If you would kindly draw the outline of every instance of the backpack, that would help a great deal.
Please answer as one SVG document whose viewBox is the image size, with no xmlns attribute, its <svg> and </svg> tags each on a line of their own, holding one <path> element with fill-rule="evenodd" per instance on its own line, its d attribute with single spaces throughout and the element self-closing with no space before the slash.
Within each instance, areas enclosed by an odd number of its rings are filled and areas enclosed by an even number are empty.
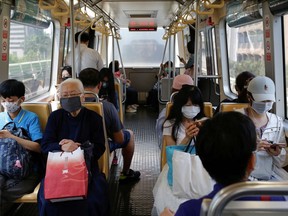
<svg viewBox="0 0 288 216">
<path fill-rule="evenodd" d="M 16 140 L 11 138 L 0 138 L 0 174 L 12 179 L 22 179 L 28 176 L 32 169 L 32 165 L 31 161 L 32 157 L 31 152 L 23 147 L 19 144 L 18 144 Z M 22 127 L 17 128 L 15 122 L 8 122 L 1 130 L 8 130 L 12 134 L 18 137 L 26 139 L 31 140 L 28 136 L 27 131 Z"/>
</svg>

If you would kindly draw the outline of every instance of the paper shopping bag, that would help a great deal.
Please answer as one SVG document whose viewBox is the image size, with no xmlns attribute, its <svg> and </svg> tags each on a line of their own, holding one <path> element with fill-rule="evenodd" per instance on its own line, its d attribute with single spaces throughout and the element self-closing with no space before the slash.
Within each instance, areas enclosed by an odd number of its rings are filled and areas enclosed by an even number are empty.
<svg viewBox="0 0 288 216">
<path fill-rule="evenodd" d="M 88 184 L 88 174 L 85 161 L 84 156 L 83 150 L 79 148 L 72 152 L 49 152 L 47 161 L 46 172 L 44 183 L 44 193 L 45 199 L 49 200 L 52 202 L 56 202 L 72 200 L 82 199 L 87 196 Z"/>
<path fill-rule="evenodd" d="M 177 196 L 182 198 L 193 199 L 197 199 L 211 192 L 215 183 L 210 176 L 203 166 L 201 161 L 198 155 L 192 154 L 187 153 L 182 151 L 175 151 L 173 155 L 172 161 L 173 171 L 173 184 L 172 188 L 173 194 Z"/>
</svg>

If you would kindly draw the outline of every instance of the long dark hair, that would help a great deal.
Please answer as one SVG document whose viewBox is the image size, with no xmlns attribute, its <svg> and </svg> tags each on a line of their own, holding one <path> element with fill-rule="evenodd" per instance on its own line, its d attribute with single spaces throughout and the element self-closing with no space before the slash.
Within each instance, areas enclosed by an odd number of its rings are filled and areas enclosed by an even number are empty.
<svg viewBox="0 0 288 216">
<path fill-rule="evenodd" d="M 190 85 L 183 85 L 181 90 L 175 95 L 173 104 L 171 108 L 170 112 L 168 116 L 165 120 L 164 123 L 168 120 L 173 120 L 172 133 L 171 135 L 174 141 L 176 141 L 179 128 L 183 118 L 182 109 L 182 108 L 190 99 L 193 105 L 197 105 L 200 107 L 200 111 L 197 115 L 193 120 L 201 119 L 201 118 L 205 117 L 204 110 L 204 104 L 201 91 L 198 87 Z"/>
<path fill-rule="evenodd" d="M 100 79 L 103 84 L 105 76 L 107 79 L 108 77 L 108 86 L 107 88 L 103 88 L 103 85 L 101 88 L 99 92 L 99 97 L 103 97 L 103 98 L 108 100 L 109 102 L 113 103 L 116 108 L 117 109 L 118 109 L 118 105 L 116 95 L 115 87 L 114 76 L 112 72 L 109 68 L 102 68 L 100 71 Z"/>
</svg>

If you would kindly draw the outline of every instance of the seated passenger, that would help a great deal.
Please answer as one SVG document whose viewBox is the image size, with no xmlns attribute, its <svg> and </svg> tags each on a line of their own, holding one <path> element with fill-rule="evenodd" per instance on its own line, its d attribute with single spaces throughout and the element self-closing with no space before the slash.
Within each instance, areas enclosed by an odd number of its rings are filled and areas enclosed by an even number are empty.
<svg viewBox="0 0 288 216">
<path fill-rule="evenodd" d="M 125 86 L 126 88 L 126 99 L 125 103 L 126 107 L 126 112 L 129 113 L 133 113 L 137 112 L 138 104 L 138 94 L 137 90 L 132 87 L 131 86 L 131 81 L 128 79 L 124 79 L 123 75 L 120 71 L 119 66 L 119 61 L 115 60 L 114 63 L 115 70 L 114 75 L 115 77 L 120 79 Z M 113 62 L 110 62 L 109 67 L 109 68 L 112 72 L 113 68 Z"/>
<path fill-rule="evenodd" d="M 183 85 L 193 85 L 194 83 L 191 77 L 187 75 L 183 74 L 184 75 L 179 75 L 174 78 L 172 86 L 172 89 L 171 93 L 177 92 L 181 89 Z M 162 128 L 164 121 L 166 117 L 166 108 L 167 107 L 163 108 L 161 112 L 160 112 L 156 121 L 156 134 L 158 138 L 160 144 L 161 142 L 162 144 Z"/>
<path fill-rule="evenodd" d="M 102 68 L 100 71 L 100 79 L 102 83 L 102 87 L 100 91 L 99 92 L 99 97 L 112 103 L 118 111 L 119 109 L 118 96 L 115 89 L 115 83 L 114 76 L 112 72 L 109 68 Z"/>
<path fill-rule="evenodd" d="M 182 89 L 175 95 L 173 104 L 170 112 L 168 116 L 164 122 L 163 129 L 163 139 L 167 145 L 171 145 L 188 144 L 194 145 L 193 137 L 197 136 L 199 129 L 200 124 L 196 121 L 205 118 L 204 109 L 204 105 L 201 92 L 198 87 L 194 86 L 187 85 L 183 85 Z M 168 170 L 169 168 L 166 163 L 161 172 L 153 189 L 154 203 L 153 211 L 157 211 L 159 213 L 163 211 L 164 207 L 168 206 L 175 210 L 178 208 L 179 204 L 187 200 L 186 198 L 178 197 L 174 195 L 171 188 L 168 183 L 167 176 Z"/>
<path fill-rule="evenodd" d="M 270 78 L 263 76 L 257 76 L 251 80 L 247 88 L 249 104 L 248 108 L 244 108 L 237 110 L 250 117 L 250 118 L 255 124 L 258 137 L 257 143 L 256 162 L 255 170 L 251 174 L 251 180 L 288 180 L 288 173 L 281 168 L 285 166 L 286 152 L 285 148 L 286 144 L 285 135 L 282 118 L 267 111 L 271 110 L 275 101 L 275 86 L 273 82 Z"/>
<path fill-rule="evenodd" d="M 249 83 L 255 76 L 255 75 L 248 71 L 244 71 L 237 75 L 236 79 L 236 83 L 235 88 L 237 92 L 237 98 L 236 98 L 232 100 L 228 99 L 228 98 L 223 100 L 217 107 L 214 113 L 214 115 L 218 113 L 220 110 L 221 103 L 226 103 L 230 102 L 235 103 L 247 103 L 249 102 L 247 96 L 247 88 Z"/>
<path fill-rule="evenodd" d="M 171 145 L 188 144 L 191 140 L 193 136 L 196 136 L 199 130 L 195 121 L 199 120 L 205 117 L 204 110 L 204 104 L 201 92 L 198 87 L 189 85 L 183 85 L 182 88 L 174 98 L 174 102 L 171 108 L 171 110 L 164 122 L 163 127 L 163 140 L 166 140 L 167 145 Z"/>
<path fill-rule="evenodd" d="M 40 143 L 42 138 L 42 134 L 39 119 L 35 113 L 22 109 L 20 105 L 25 101 L 25 87 L 23 83 L 14 79 L 8 79 L 10 80 L 3 81 L 0 85 L 0 89 L 1 103 L 5 111 L 0 113 L 0 138 L 12 138 L 16 140 L 19 145 L 32 152 L 40 153 Z M 31 154 L 35 158 L 31 160 L 33 168 L 28 176 L 22 180 L 10 178 L 1 174 L 0 175 L 0 203 L 1 205 L 7 202 L 11 202 L 24 195 L 24 194 L 31 193 L 40 181 L 40 177 L 39 173 L 41 172 L 39 165 L 35 163 L 35 160 L 38 159 L 39 154 Z M 9 122 L 14 122 L 16 125 L 16 127 L 22 127 L 27 131 L 29 136 L 31 140 L 27 140 L 16 136 L 12 134 L 7 130 L 2 130 L 3 126 L 4 126 Z M 4 154 L 1 151 L 0 154 Z"/>
<path fill-rule="evenodd" d="M 69 78 L 72 78 L 72 70 L 71 66 L 64 66 L 61 71 L 62 81 L 63 81 Z"/>
<path fill-rule="evenodd" d="M 196 141 L 196 151 L 200 158 L 204 167 L 212 178 L 217 182 L 214 186 L 213 192 L 199 199 L 192 199 L 181 204 L 175 214 L 167 207 L 161 214 L 161 216 L 199 216 L 201 208 L 202 201 L 204 198 L 213 199 L 216 193 L 226 186 L 239 182 L 246 181 L 250 173 L 254 168 L 255 161 L 256 159 L 254 153 L 256 146 L 256 138 L 255 127 L 252 121 L 246 116 L 237 112 L 227 112 L 223 113 L 219 113 L 210 120 L 207 120 L 201 128 Z M 261 197 L 254 196 L 252 197 L 241 198 L 238 200 L 256 200 L 260 201 Z M 271 200 L 278 201 L 285 201 L 284 197 L 273 197 L 272 195 Z"/>
<path fill-rule="evenodd" d="M 84 100 L 84 89 L 80 80 L 70 78 L 60 84 L 59 89 L 59 95 L 62 108 L 51 113 L 47 123 L 41 146 L 43 153 L 48 154 L 49 151 L 59 151 L 72 152 L 78 148 L 83 143 L 88 140 L 93 144 L 93 160 L 90 165 L 91 169 L 91 177 L 88 186 L 88 194 L 86 199 L 80 200 L 53 203 L 48 200 L 45 200 L 44 193 L 44 179 L 42 180 L 38 195 L 38 207 L 40 216 L 46 216 L 50 215 L 57 216 L 70 215 L 68 216 L 79 215 L 90 215 L 105 216 L 109 214 L 108 209 L 108 186 L 104 174 L 99 172 L 98 160 L 105 151 L 105 139 L 102 125 L 102 118 L 95 112 L 81 106 L 81 104 Z"/>
<path fill-rule="evenodd" d="M 158 96 L 158 88 L 160 91 L 161 87 L 161 80 L 164 78 L 174 77 L 173 76 L 172 70 L 173 66 L 173 62 L 169 61 L 168 61 L 163 65 L 162 63 L 160 66 L 160 70 L 161 70 L 160 74 L 160 78 L 158 80 L 158 73 L 156 76 L 157 81 L 156 82 L 153 87 L 148 93 L 147 102 L 146 100 L 147 105 L 152 106 L 157 112 L 159 107 Z"/>
<path fill-rule="evenodd" d="M 124 163 L 123 164 L 123 168 L 119 180 L 121 182 L 138 181 L 140 177 L 140 171 L 133 171 L 130 167 L 134 152 L 134 145 L 135 147 L 134 139 L 134 135 L 132 131 L 124 128 L 120 120 L 117 112 L 115 108 L 112 104 L 107 101 L 103 101 L 104 116 L 106 129 L 107 134 L 110 139 L 109 141 L 110 153 L 119 148 L 123 149 L 122 150 L 122 154 Z M 82 82 L 84 86 L 85 90 L 94 92 L 94 93 L 98 94 L 102 84 L 100 80 L 99 73 L 96 69 L 88 68 L 81 71 L 79 75 L 79 78 Z M 95 101 L 95 97 L 89 98 L 87 94 L 86 101 Z"/>
</svg>

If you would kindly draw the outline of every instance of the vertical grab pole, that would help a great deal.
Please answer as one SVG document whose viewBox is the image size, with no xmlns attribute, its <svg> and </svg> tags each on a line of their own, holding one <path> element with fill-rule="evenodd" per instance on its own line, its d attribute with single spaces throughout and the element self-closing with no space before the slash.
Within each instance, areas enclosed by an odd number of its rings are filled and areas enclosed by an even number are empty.
<svg viewBox="0 0 288 216">
<path fill-rule="evenodd" d="M 122 67 L 124 78 L 126 81 L 126 74 L 125 67 L 124 67 L 121 53 L 118 39 L 116 38 L 115 37 L 116 41 L 116 42 L 118 50 L 120 60 Z M 123 90 L 123 97 L 122 101 L 123 99 L 122 103 L 124 103 L 126 100 L 126 86 L 125 82 L 123 86 L 123 82 L 122 84 L 124 92 Z"/>
<path fill-rule="evenodd" d="M 158 98 L 158 102 L 161 103 L 162 103 L 162 101 L 160 97 L 160 93 L 159 88 L 160 90 L 159 84 L 160 80 L 161 68 L 160 66 L 157 78 L 158 82 L 157 90 Z M 164 46 L 164 51 L 161 63 L 162 65 L 165 57 L 165 55 L 166 51 L 168 42 L 168 39 L 166 39 L 165 48 Z M 170 39 L 170 36 L 169 37 Z"/>
<path fill-rule="evenodd" d="M 72 70 L 72 78 L 76 78 L 75 63 L 75 48 L 74 31 L 74 10 L 73 5 L 74 7 L 74 1 L 72 0 L 70 0 L 70 21 L 71 25 L 70 29 L 71 27 L 70 42 L 71 40 L 70 44 L 72 45 L 71 47 L 72 59 L 72 66 L 71 64 Z"/>
</svg>

